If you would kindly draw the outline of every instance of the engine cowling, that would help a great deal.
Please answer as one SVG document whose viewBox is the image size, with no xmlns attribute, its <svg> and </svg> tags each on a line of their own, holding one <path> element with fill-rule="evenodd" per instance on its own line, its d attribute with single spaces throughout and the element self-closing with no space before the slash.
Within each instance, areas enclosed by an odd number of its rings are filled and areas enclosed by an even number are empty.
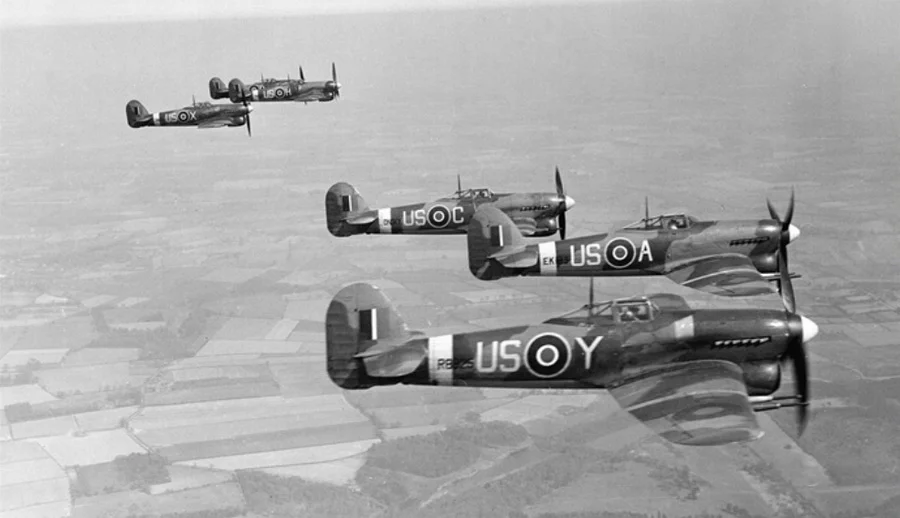
<svg viewBox="0 0 900 518">
<path fill-rule="evenodd" d="M 235 103 L 239 103 L 246 100 L 247 94 L 246 88 L 242 81 L 236 78 L 230 81 L 228 85 L 228 94 L 231 101 Z"/>
<path fill-rule="evenodd" d="M 781 380 L 781 364 L 777 361 L 763 361 L 746 363 L 741 365 L 744 376 L 744 380 L 750 396 L 759 396 L 770 395 L 779 389 Z"/>
<path fill-rule="evenodd" d="M 212 99 L 220 99 L 229 97 L 229 90 L 227 85 L 221 79 L 217 77 L 212 77 L 209 82 L 209 94 Z"/>
<path fill-rule="evenodd" d="M 533 237 L 542 237 L 554 235 L 558 230 L 558 224 L 556 218 L 545 219 L 537 220 Z"/>
</svg>

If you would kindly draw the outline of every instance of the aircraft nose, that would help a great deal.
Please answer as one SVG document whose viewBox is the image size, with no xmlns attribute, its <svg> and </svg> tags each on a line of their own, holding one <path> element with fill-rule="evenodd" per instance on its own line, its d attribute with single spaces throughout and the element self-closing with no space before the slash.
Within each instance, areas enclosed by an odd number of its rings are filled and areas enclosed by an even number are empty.
<svg viewBox="0 0 900 518">
<path fill-rule="evenodd" d="M 575 200 L 569 196 L 567 194 L 565 197 L 565 204 L 566 210 L 571 210 L 571 209 L 575 204 Z"/>
<path fill-rule="evenodd" d="M 807 317 L 800 315 L 802 330 L 802 339 L 804 343 L 812 339 L 818 334 L 819 330 L 819 326 L 815 322 Z"/>
<path fill-rule="evenodd" d="M 792 224 L 789 227 L 788 231 L 789 237 L 789 242 L 793 242 L 795 240 L 799 237 L 801 233 L 799 228 Z"/>
</svg>

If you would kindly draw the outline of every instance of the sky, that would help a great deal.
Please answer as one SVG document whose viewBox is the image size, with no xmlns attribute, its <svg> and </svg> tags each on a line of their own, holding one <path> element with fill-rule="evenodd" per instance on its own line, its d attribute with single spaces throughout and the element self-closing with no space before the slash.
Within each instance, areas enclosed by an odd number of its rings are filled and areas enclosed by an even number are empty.
<svg viewBox="0 0 900 518">
<path fill-rule="evenodd" d="M 432 9 L 448 9 L 495 6 L 534 4 L 574 3 L 566 0 L 429 0 L 425 2 L 417 0 L 193 0 L 117 0 L 113 2 L 106 0 L 0 0 L 0 27 L 129 22 L 171 20 L 195 20 L 217 18 L 270 17 L 275 16 L 397 11 Z"/>
</svg>

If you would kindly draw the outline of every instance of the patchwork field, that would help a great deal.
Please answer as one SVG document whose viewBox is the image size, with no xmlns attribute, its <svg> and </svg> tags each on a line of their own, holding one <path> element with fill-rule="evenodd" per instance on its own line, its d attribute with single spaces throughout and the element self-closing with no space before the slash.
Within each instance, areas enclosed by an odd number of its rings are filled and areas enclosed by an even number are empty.
<svg viewBox="0 0 900 518">
<path fill-rule="evenodd" d="M 211 513 L 220 512 L 224 514 L 242 510 L 244 506 L 243 494 L 235 481 L 198 488 L 155 495 L 151 495 L 138 491 L 128 491 L 82 498 L 78 498 L 75 502 L 72 516 L 76 518 L 98 518 L 121 515 L 123 509 L 127 509 L 129 513 L 154 516 L 191 512 L 201 509 Z"/>
<path fill-rule="evenodd" d="M 67 516 L 71 506 L 69 491 L 69 482 L 65 472 L 38 444 L 26 441 L 5 441 L 0 448 L 0 492 L 3 496 L 0 500 L 0 513 L 4 516 Z"/>
<path fill-rule="evenodd" d="M 32 439 L 39 444 L 61 465 L 68 467 L 79 465 L 88 465 L 111 461 L 120 455 L 127 455 L 133 453 L 145 453 L 144 449 L 138 444 L 123 430 L 97 431 L 81 437 L 75 436 L 57 436 Z"/>
<path fill-rule="evenodd" d="M 177 464 L 225 470 L 253 469 L 267 467 L 288 466 L 323 463 L 355 456 L 364 452 L 379 441 L 375 439 L 370 439 L 346 443 L 340 443 L 292 449 L 215 458 L 206 458 L 181 462 Z"/>
</svg>

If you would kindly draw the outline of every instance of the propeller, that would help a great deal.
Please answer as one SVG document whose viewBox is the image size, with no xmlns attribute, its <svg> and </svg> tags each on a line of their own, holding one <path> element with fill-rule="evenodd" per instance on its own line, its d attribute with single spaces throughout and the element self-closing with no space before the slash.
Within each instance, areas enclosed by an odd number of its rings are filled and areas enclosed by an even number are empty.
<svg viewBox="0 0 900 518">
<path fill-rule="evenodd" d="M 327 83 L 328 89 L 332 92 L 334 97 L 336 98 L 340 97 L 340 88 L 341 86 L 337 79 L 336 68 L 334 61 L 332 64 L 332 81 Z"/>
<path fill-rule="evenodd" d="M 247 130 L 248 132 L 248 137 L 252 137 L 250 117 L 250 113 L 252 110 L 252 105 L 251 107 L 245 99 L 242 105 L 247 109 L 245 114 Z"/>
<path fill-rule="evenodd" d="M 794 240 L 800 235 L 800 230 L 791 224 L 794 211 L 795 194 L 792 187 L 789 204 L 783 220 L 780 217 L 770 200 L 767 199 L 767 205 L 771 218 L 775 220 L 781 227 L 778 255 L 779 255 L 779 270 L 788 268 L 789 266 L 787 245 Z M 779 284 L 779 291 L 783 290 L 783 283 L 780 279 Z M 791 291 L 791 299 L 793 299 L 793 294 Z M 793 312 L 793 308 L 789 311 Z M 783 263 L 780 259 L 783 258 Z"/>
<path fill-rule="evenodd" d="M 794 399 L 797 410 L 797 415 L 799 434 L 804 433 L 809 417 L 808 412 L 809 390 L 808 359 L 804 343 L 814 337 L 818 332 L 818 326 L 811 320 L 801 315 L 798 320 L 796 313 L 796 302 L 790 274 L 788 272 L 786 255 L 778 254 L 778 262 L 782 301 L 792 323 L 795 328 L 792 333 L 795 337 L 789 344 L 782 361 L 789 360 L 792 366 L 796 395 Z M 793 206 L 793 195 L 792 202 L 787 215 L 790 219 Z M 800 329 L 795 329 L 798 324 Z"/>
<path fill-rule="evenodd" d="M 566 240 L 566 212 L 574 206 L 574 200 L 566 195 L 562 182 L 560 172 L 557 165 L 555 172 L 556 193 L 559 200 L 559 204 L 557 208 L 557 218 L 561 239 Z"/>
</svg>

